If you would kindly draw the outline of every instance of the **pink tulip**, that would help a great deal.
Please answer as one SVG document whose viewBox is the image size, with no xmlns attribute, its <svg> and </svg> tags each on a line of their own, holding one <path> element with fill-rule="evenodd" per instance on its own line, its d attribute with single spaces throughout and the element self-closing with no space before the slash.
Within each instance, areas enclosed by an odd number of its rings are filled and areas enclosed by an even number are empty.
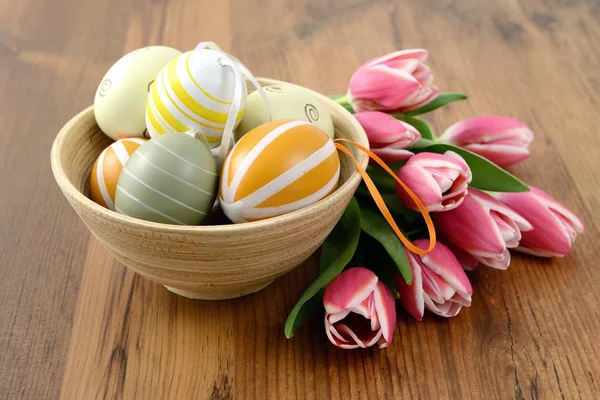
<svg viewBox="0 0 600 400">
<path fill-rule="evenodd" d="M 408 312 L 418 320 L 422 320 L 425 308 L 442 317 L 452 317 L 457 315 L 464 306 L 468 308 L 471 304 L 472 287 L 465 273 L 453 253 L 442 243 L 438 242 L 433 250 L 425 255 L 420 256 L 405 249 L 412 271 L 413 280 L 409 286 L 400 275 L 395 274 L 396 286 L 400 295 L 400 301 Z M 422 249 L 428 249 L 429 240 L 414 240 L 415 245 Z"/>
<path fill-rule="evenodd" d="M 418 130 L 411 125 L 398 120 L 387 114 L 375 111 L 368 111 L 355 114 L 355 116 L 365 130 L 368 137 L 371 150 L 385 162 L 390 163 L 405 160 L 413 156 L 412 152 L 405 150 L 421 139 L 421 135 Z"/>
<path fill-rule="evenodd" d="M 379 348 L 387 347 L 391 341 L 396 323 L 396 313 L 394 297 L 388 287 L 381 283 L 373 272 L 365 268 L 358 267 L 346 270 L 331 281 L 326 287 L 323 298 L 325 309 L 325 326 L 328 339 L 336 346 L 344 349 L 365 348 L 378 344 Z"/>
<path fill-rule="evenodd" d="M 533 229 L 532 225 L 524 218 L 513 210 L 487 194 L 471 188 L 462 205 L 448 212 L 438 213 L 433 216 L 436 229 L 442 238 L 468 253 L 479 262 L 496 269 L 507 269 L 510 263 L 510 255 L 508 249 L 517 247 L 522 236 L 521 232 Z"/>
<path fill-rule="evenodd" d="M 472 175 L 468 166 L 461 156 L 451 151 L 447 151 L 443 155 L 432 153 L 420 153 L 410 158 L 406 164 L 398 170 L 397 175 L 417 196 L 424 204 L 429 212 L 435 212 L 452 210 L 460 205 L 467 193 L 468 185 L 471 181 Z M 416 205 L 404 190 L 397 184 L 396 190 L 399 197 L 408 207 L 417 210 Z"/>
<path fill-rule="evenodd" d="M 463 269 L 467 271 L 472 271 L 478 268 L 479 261 L 466 251 L 448 242 L 446 245 L 454 255 Z"/>
<path fill-rule="evenodd" d="M 445 131 L 439 139 L 445 142 L 456 145 L 481 155 L 501 167 L 506 167 L 514 164 L 528 157 L 530 153 L 528 147 L 534 138 L 533 132 L 525 125 L 517 120 L 500 116 L 483 116 L 476 118 L 465 120 L 454 124 Z"/>
<path fill-rule="evenodd" d="M 524 232 L 516 250 L 537 256 L 547 257 L 556 256 L 561 257 L 569 253 L 578 233 L 584 233 L 584 225 L 574 214 L 546 193 L 530 185 L 530 192 L 520 193 L 503 193 L 497 195 L 500 201 L 527 218 L 533 227 L 532 231 Z"/>
<path fill-rule="evenodd" d="M 439 93 L 439 89 L 433 85 L 433 76 L 429 68 L 424 63 L 428 55 L 428 50 L 414 49 L 395 52 L 370 60 L 359 68 L 351 78 L 348 91 L 348 98 L 353 107 L 357 112 L 379 110 L 389 112 L 403 113 L 417 109 L 435 99 Z"/>
</svg>

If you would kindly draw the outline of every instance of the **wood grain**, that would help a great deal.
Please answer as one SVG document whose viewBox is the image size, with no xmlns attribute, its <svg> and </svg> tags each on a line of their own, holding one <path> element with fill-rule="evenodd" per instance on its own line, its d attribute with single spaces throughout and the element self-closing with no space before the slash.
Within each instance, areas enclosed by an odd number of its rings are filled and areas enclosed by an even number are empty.
<svg viewBox="0 0 600 400">
<path fill-rule="evenodd" d="M 600 117 L 600 5 L 594 0 L 522 0 L 487 2 L 473 0 L 375 1 L 294 0 L 230 1 L 137 1 L 0 0 L 0 119 L 3 127 L 0 142 L 0 399 L 43 398 L 272 398 L 331 399 L 436 398 L 594 399 L 600 397 L 600 301 L 596 243 L 600 240 Z M 49 164 L 50 144 L 65 121 L 91 103 L 98 82 L 113 61 L 134 48 L 159 43 L 185 49 L 210 38 L 244 61 L 258 75 L 295 82 L 324 93 L 342 93 L 353 70 L 367 58 L 400 48 L 423 47 L 430 49 L 430 64 L 442 89 L 469 93 L 471 99 L 434 114 L 429 120 L 439 133 L 456 120 L 491 113 L 512 116 L 526 122 L 536 133 L 532 157 L 512 170 L 526 181 L 543 188 L 581 216 L 587 227 L 568 258 L 548 260 L 516 255 L 509 271 L 479 270 L 469 275 L 474 285 L 473 306 L 450 321 L 428 315 L 421 324 L 400 311 L 393 344 L 387 350 L 345 351 L 334 348 L 326 340 L 320 316 L 314 318 L 289 341 L 282 334 L 286 315 L 316 273 L 315 257 L 256 295 L 224 302 L 191 301 L 168 293 L 163 287 L 133 274 L 111 258 L 77 218 L 52 180 Z"/>
</svg>

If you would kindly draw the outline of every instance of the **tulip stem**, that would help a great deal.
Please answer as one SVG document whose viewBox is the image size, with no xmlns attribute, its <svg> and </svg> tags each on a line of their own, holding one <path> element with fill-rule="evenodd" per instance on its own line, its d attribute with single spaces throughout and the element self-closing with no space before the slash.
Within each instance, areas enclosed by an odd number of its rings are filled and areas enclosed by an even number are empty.
<svg viewBox="0 0 600 400">
<path fill-rule="evenodd" d="M 332 99 L 334 100 L 334 101 L 343 106 L 348 105 L 349 103 L 347 94 L 345 94 L 340 96 Z"/>
<path fill-rule="evenodd" d="M 411 149 L 422 149 L 427 147 L 436 143 L 436 142 L 437 141 L 424 138 L 421 138 L 418 142 L 411 147 Z"/>
</svg>

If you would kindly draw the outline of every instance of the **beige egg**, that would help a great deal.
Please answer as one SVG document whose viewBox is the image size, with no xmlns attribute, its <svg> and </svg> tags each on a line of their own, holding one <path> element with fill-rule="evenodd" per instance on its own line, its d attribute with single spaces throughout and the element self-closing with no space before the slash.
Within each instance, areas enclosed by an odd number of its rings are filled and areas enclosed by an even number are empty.
<svg viewBox="0 0 600 400">
<path fill-rule="evenodd" d="M 266 86 L 264 90 L 271 104 L 272 120 L 287 119 L 308 121 L 316 125 L 324 131 L 330 138 L 334 139 L 334 129 L 331 117 L 325 108 L 316 97 L 306 90 L 298 86 L 290 84 L 278 84 L 276 85 Z M 247 96 L 245 113 L 241 121 L 236 130 L 236 139 L 238 139 L 251 130 L 269 121 L 268 109 L 264 100 L 258 91 L 256 91 Z"/>
<path fill-rule="evenodd" d="M 101 81 L 94 99 L 94 111 L 97 123 L 105 134 L 115 140 L 120 136 L 143 137 L 146 128 L 145 117 L 146 104 L 150 89 L 160 70 L 172 60 L 182 53 L 178 50 L 164 46 L 148 46 L 129 53 L 117 61 L 109 70 Z"/>
</svg>

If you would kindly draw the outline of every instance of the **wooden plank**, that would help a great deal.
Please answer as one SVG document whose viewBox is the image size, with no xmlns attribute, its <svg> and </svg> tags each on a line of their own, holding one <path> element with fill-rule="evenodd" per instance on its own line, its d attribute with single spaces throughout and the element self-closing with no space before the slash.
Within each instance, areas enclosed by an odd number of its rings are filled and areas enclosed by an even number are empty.
<svg viewBox="0 0 600 400">
<path fill-rule="evenodd" d="M 62 387 L 61 398 L 68 399 L 119 398 L 207 398 L 211 396 L 221 398 L 231 391 L 229 370 L 232 363 L 231 338 L 235 331 L 231 304 L 224 302 L 202 302 L 189 300 L 170 293 L 160 285 L 151 282 L 129 271 L 110 256 L 94 238 L 90 243 L 81 290 Z"/>
</svg>

